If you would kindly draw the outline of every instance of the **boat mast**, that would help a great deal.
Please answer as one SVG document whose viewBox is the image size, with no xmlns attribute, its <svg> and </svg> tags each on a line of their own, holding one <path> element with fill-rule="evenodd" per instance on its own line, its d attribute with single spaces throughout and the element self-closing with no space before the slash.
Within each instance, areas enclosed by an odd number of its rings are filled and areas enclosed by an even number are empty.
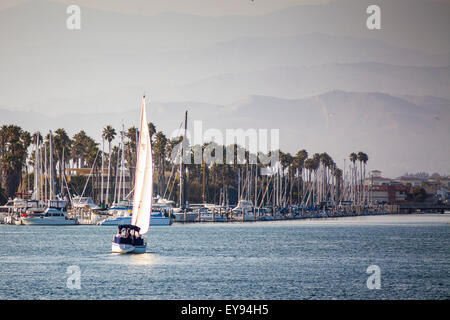
<svg viewBox="0 0 450 320">
<path fill-rule="evenodd" d="M 60 164 L 61 167 L 62 165 L 60 172 L 61 170 L 60 183 L 60 191 L 61 199 L 64 199 L 64 185 L 65 167 L 65 148 L 63 148 L 62 153 L 62 160 Z"/>
<path fill-rule="evenodd" d="M 249 165 L 247 162 L 246 175 L 247 191 L 247 195 L 246 199 L 250 201 L 250 197 L 251 183 L 251 170 L 249 173 Z M 251 169 L 251 167 L 250 168 Z"/>
<path fill-rule="evenodd" d="M 115 186 L 114 194 L 114 198 L 113 203 L 116 204 L 117 204 L 118 190 L 118 186 L 119 168 L 119 161 L 121 146 L 119 141 L 118 151 L 117 152 L 116 168 L 115 179 L 115 183 L 114 188 Z"/>
<path fill-rule="evenodd" d="M 239 206 L 239 202 L 241 199 L 241 171 L 239 166 L 238 169 L 238 204 Z"/>
<path fill-rule="evenodd" d="M 39 180 L 40 187 L 40 191 L 39 196 L 40 194 L 39 200 L 41 200 L 41 196 L 44 194 L 45 197 L 44 190 L 44 184 L 45 176 L 43 176 L 43 148 L 42 146 L 39 150 L 40 155 L 39 158 L 39 176 L 40 182 Z M 45 146 L 45 143 L 44 144 Z"/>
<path fill-rule="evenodd" d="M 40 195 L 39 192 L 39 168 L 38 170 L 39 164 L 39 132 L 37 132 L 36 135 L 36 148 L 35 152 L 34 171 L 34 191 L 35 195 L 34 196 L 34 200 L 39 200 Z"/>
<path fill-rule="evenodd" d="M 122 141 L 122 146 L 121 165 L 121 199 L 119 199 L 119 201 L 124 199 L 125 197 L 125 179 L 124 160 L 124 132 L 124 124 L 122 124 L 122 133 L 121 137 Z"/>
<path fill-rule="evenodd" d="M 49 193 L 49 200 L 52 200 L 53 198 L 53 157 L 52 138 L 52 133 L 50 130 L 50 137 L 49 141 L 50 145 L 49 158 L 50 165 L 49 186 L 50 184 Z"/>
<path fill-rule="evenodd" d="M 180 199 L 180 206 L 181 210 L 186 208 L 185 204 L 186 196 L 185 172 L 183 160 L 184 160 L 184 145 L 186 141 L 187 123 L 188 112 L 186 109 L 185 116 L 184 133 L 181 146 L 180 170 Z"/>
<path fill-rule="evenodd" d="M 100 187 L 101 193 L 100 198 L 101 206 L 103 206 L 104 202 L 104 140 L 105 140 L 102 134 L 102 151 L 101 168 L 101 189 Z"/>
<path fill-rule="evenodd" d="M 206 202 L 205 187 L 206 171 L 205 169 L 206 165 L 203 160 L 203 156 L 202 158 L 202 198 L 204 205 Z"/>
<path fill-rule="evenodd" d="M 48 171 L 47 154 L 47 150 L 45 142 L 43 147 L 44 149 L 44 173 L 43 171 L 44 177 L 44 193 L 43 200 L 46 201 L 47 201 L 48 197 L 48 192 L 47 194 L 48 188 Z"/>
<path fill-rule="evenodd" d="M 254 205 L 255 209 L 257 207 L 258 193 L 257 193 L 258 191 L 257 187 L 258 181 L 258 167 L 256 163 L 255 166 L 255 180 L 254 184 L 255 182 L 254 199 Z"/>
</svg>

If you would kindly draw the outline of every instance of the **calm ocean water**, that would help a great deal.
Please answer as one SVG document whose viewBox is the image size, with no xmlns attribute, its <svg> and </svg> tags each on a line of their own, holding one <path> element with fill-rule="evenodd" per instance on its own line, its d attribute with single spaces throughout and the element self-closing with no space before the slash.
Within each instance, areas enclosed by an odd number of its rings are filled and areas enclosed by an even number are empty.
<svg viewBox="0 0 450 320">
<path fill-rule="evenodd" d="M 143 255 L 120 255 L 111 253 L 111 239 L 117 227 L 79 226 L 52 227 L 0 226 L 0 299 L 450 299 L 450 215 L 403 215 L 344 218 L 337 219 L 246 223 L 173 225 L 169 227 L 153 227 L 148 235 L 148 253 Z M 370 275 L 365 271 L 372 264 L 381 268 L 381 290 L 369 290 L 365 284 Z M 68 289 L 67 284 L 67 268 L 74 265 L 81 269 L 81 289 Z"/>
</svg>

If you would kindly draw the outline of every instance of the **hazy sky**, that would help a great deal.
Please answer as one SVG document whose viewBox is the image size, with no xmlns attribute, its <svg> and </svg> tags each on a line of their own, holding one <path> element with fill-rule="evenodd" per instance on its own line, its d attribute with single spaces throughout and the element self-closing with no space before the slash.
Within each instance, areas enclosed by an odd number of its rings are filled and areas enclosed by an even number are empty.
<svg viewBox="0 0 450 320">
<path fill-rule="evenodd" d="M 0 0 L 0 76 L 0 124 L 15 123 L 30 131 L 66 128 L 71 136 L 81 127 L 98 140 L 103 125 L 111 124 L 119 128 L 123 120 L 128 126 L 137 121 L 141 93 L 147 93 L 157 128 L 168 134 L 178 126 L 188 106 L 191 120 L 203 120 L 208 127 L 229 128 L 281 128 L 282 149 L 295 153 L 300 147 L 312 152 L 328 151 L 336 159 L 344 159 L 352 151 L 364 151 L 370 154 L 370 166 L 394 177 L 408 171 L 449 172 L 450 149 L 443 148 L 450 138 L 450 81 L 450 43 L 448 35 L 450 28 L 450 6 L 431 4 L 431 0 L 214 0 Z M 373 31 L 366 28 L 367 4 L 378 3 L 382 8 L 382 30 Z M 66 6 L 77 3 L 81 8 L 81 30 L 68 30 Z M 329 109 L 324 123 L 317 106 Z M 408 148 L 412 139 L 417 147 Z M 336 89 L 350 94 L 335 94 Z M 181 13 L 161 15 L 166 12 Z"/>
<path fill-rule="evenodd" d="M 140 13 L 150 15 L 165 12 L 176 12 L 210 16 L 227 15 L 254 15 L 263 14 L 288 7 L 303 4 L 311 4 L 329 2 L 331 0 L 163 0 L 100 0 L 53 0 L 51 1 L 70 4 L 77 4 L 81 6 L 120 12 Z M 4 8 L 25 2 L 31 0 L 0 0 L 0 8 Z"/>
<path fill-rule="evenodd" d="M 157 0 L 52 0 L 50 1 L 71 4 L 76 4 L 87 7 L 120 12 L 138 13 L 150 15 L 166 12 L 176 12 L 210 16 L 231 15 L 255 15 L 264 14 L 281 9 L 302 4 L 317 4 L 331 2 L 331 0 L 163 0 L 165 1 Z M 20 4 L 31 0 L 0 0 L 0 9 Z M 425 0 L 428 1 L 450 3 L 450 0 Z"/>
</svg>

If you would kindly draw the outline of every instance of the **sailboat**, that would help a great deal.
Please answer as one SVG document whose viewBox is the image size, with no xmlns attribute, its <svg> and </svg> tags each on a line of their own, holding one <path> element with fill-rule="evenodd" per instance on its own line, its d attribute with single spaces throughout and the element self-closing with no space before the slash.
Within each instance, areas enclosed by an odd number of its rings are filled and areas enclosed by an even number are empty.
<svg viewBox="0 0 450 320">
<path fill-rule="evenodd" d="M 119 225 L 117 234 L 113 237 L 112 246 L 112 252 L 119 253 L 146 253 L 146 242 L 142 235 L 148 232 L 150 224 L 150 219 L 152 207 L 153 181 L 152 152 L 150 136 L 146 114 L 145 103 L 145 96 L 143 96 L 142 101 L 140 125 L 140 131 L 137 155 L 135 181 L 135 186 L 131 224 Z"/>
</svg>

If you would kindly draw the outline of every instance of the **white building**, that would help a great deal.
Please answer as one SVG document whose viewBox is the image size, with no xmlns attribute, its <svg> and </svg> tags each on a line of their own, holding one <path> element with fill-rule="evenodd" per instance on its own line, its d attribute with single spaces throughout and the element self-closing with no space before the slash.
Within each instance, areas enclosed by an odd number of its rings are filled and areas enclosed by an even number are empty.
<svg viewBox="0 0 450 320">
<path fill-rule="evenodd" d="M 390 185 L 394 182 L 392 181 L 394 180 L 387 178 L 381 176 L 381 171 L 377 170 L 374 170 L 370 172 L 370 177 L 365 179 L 364 181 L 364 185 L 369 186 L 375 186 Z"/>
<path fill-rule="evenodd" d="M 411 177 L 401 177 L 398 179 L 395 180 L 406 186 L 409 185 L 410 185 L 413 187 L 421 187 L 423 182 L 423 180 L 419 178 Z"/>
</svg>

